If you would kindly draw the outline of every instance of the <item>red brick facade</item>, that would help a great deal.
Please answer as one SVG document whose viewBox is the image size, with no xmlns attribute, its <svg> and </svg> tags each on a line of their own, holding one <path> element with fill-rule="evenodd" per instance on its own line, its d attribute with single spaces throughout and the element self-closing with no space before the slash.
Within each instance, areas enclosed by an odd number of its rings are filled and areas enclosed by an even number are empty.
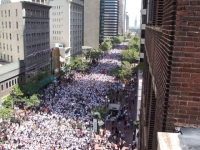
<svg viewBox="0 0 200 150">
<path fill-rule="evenodd" d="M 143 91 L 140 120 L 141 118 L 140 135 L 140 150 L 153 150 L 157 149 L 157 132 L 162 131 L 173 132 L 175 126 L 191 126 L 200 127 L 200 1 L 188 0 L 153 0 L 152 11 L 151 15 L 152 21 L 146 27 L 144 66 L 143 79 Z M 160 10 L 164 10 L 161 13 Z"/>
</svg>

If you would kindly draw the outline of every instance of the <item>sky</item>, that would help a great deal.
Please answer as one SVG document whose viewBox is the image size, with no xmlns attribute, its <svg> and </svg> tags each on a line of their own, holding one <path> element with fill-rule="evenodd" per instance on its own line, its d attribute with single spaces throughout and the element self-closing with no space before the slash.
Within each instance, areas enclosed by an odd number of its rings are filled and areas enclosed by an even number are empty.
<svg viewBox="0 0 200 150">
<path fill-rule="evenodd" d="M 126 0 L 126 12 L 128 12 L 129 18 L 129 27 L 134 27 L 135 18 L 137 17 L 137 25 L 139 28 L 140 22 L 140 16 L 141 4 L 141 0 Z"/>
</svg>

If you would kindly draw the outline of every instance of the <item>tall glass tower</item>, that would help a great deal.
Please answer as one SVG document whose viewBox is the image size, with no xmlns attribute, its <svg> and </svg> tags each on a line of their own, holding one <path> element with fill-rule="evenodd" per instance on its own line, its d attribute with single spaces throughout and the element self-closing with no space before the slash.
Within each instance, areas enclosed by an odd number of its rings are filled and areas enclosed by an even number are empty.
<svg viewBox="0 0 200 150">
<path fill-rule="evenodd" d="M 114 37 L 118 35 L 118 21 L 119 1 L 117 0 L 101 0 L 100 3 L 100 33 L 99 37 L 100 43 L 103 42 L 104 38 L 109 37 Z"/>
</svg>

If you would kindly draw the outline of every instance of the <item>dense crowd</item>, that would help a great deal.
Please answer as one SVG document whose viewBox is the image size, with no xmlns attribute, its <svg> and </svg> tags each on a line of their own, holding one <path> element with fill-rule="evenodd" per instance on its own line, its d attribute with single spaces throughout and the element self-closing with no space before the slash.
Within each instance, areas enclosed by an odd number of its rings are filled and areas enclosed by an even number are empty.
<svg viewBox="0 0 200 150">
<path fill-rule="evenodd" d="M 39 94 L 42 103 L 38 109 L 34 108 L 29 112 L 17 117 L 24 117 L 28 120 L 23 121 L 19 124 L 11 123 L 13 124 L 6 124 L 1 132 L 1 140 L 4 143 L 0 145 L 0 149 L 13 150 L 17 149 L 32 150 L 74 150 L 81 149 L 85 150 L 90 149 L 94 149 L 94 145 L 95 139 L 92 132 L 93 122 L 92 110 L 98 106 L 102 106 L 105 99 L 105 97 L 112 88 L 115 81 L 113 77 L 108 75 L 108 72 L 113 69 L 120 66 L 120 50 L 116 49 L 112 49 L 99 61 L 98 65 L 90 70 L 90 74 L 79 73 L 75 73 L 73 82 L 69 84 L 58 84 L 54 90 L 54 85 L 49 85 L 44 91 L 44 93 Z M 132 122 L 130 117 L 127 111 L 128 107 L 124 106 L 123 107 L 121 115 L 126 121 L 125 126 L 129 127 L 134 126 L 129 122 Z M 125 134 L 120 133 L 120 127 L 119 123 L 117 128 L 113 128 L 113 132 L 116 132 L 118 138 L 120 135 L 123 143 Z M 104 133 L 105 138 L 108 139 L 112 133 Z M 130 91 L 125 91 L 128 99 Z M 111 142 L 106 144 L 112 146 Z M 53 90 L 55 92 L 52 97 Z"/>
</svg>

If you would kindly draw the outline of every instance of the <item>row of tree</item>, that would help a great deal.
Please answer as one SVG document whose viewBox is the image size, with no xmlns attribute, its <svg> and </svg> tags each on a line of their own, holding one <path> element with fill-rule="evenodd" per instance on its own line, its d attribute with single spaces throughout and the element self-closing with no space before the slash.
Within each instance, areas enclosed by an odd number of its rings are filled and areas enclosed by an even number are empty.
<svg viewBox="0 0 200 150">
<path fill-rule="evenodd" d="M 121 63 L 121 67 L 117 68 L 116 68 L 110 72 L 110 74 L 115 76 L 117 80 L 126 81 L 126 80 L 130 80 L 132 75 L 132 65 L 133 63 L 137 63 L 139 59 L 139 39 L 138 35 L 134 35 L 136 36 L 132 36 L 128 43 L 128 47 L 127 49 L 122 51 L 121 54 L 121 58 L 122 62 Z"/>
<path fill-rule="evenodd" d="M 2 106 L 3 106 L 0 110 L 0 118 L 4 117 L 2 116 L 6 117 L 11 115 L 13 111 L 13 106 L 17 106 L 24 109 L 27 109 L 34 105 L 38 105 L 40 102 L 38 98 L 37 94 L 32 94 L 34 95 L 26 96 L 21 90 L 20 88 L 17 84 L 13 86 L 13 90 L 14 94 L 11 96 L 10 94 L 4 102 L 3 100 Z"/>
</svg>

